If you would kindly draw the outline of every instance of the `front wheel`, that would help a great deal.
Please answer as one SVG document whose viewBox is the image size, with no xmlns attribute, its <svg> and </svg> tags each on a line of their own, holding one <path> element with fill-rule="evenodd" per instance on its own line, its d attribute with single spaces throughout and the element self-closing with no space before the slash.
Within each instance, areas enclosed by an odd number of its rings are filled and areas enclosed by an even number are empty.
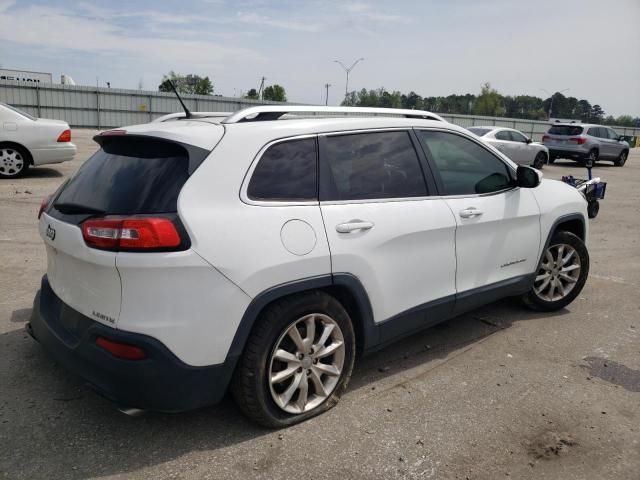
<svg viewBox="0 0 640 480">
<path fill-rule="evenodd" d="M 624 166 L 626 162 L 628 157 L 628 152 L 626 151 L 622 151 L 624 152 L 621 152 L 618 158 L 614 161 L 614 165 L 620 167 Z"/>
<path fill-rule="evenodd" d="M 345 390 L 353 369 L 355 354 L 355 337 L 352 324 L 347 312 L 335 298 L 322 292 L 317 291 L 292 296 L 276 302 L 268 307 L 257 320 L 233 379 L 232 392 L 238 405 L 245 415 L 262 425 L 271 428 L 280 428 L 298 423 L 332 408 Z"/>
<path fill-rule="evenodd" d="M 547 156 L 545 153 L 541 151 L 542 152 L 538 152 L 535 158 L 533 163 L 533 167 L 537 169 L 542 169 L 547 160 Z"/>
<path fill-rule="evenodd" d="M 546 248 L 532 287 L 530 291 L 523 295 L 522 300 L 527 307 L 539 311 L 553 311 L 561 309 L 568 305 L 579 295 L 585 284 L 589 269 L 589 257 L 587 249 L 583 241 L 578 237 L 570 232 L 562 231 L 554 235 Z"/>
</svg>

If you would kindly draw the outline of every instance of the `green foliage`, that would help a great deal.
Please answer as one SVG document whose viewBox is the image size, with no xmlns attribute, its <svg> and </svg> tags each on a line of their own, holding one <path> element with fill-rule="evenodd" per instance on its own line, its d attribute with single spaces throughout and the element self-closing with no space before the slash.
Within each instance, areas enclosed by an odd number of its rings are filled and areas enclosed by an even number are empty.
<svg viewBox="0 0 640 480">
<path fill-rule="evenodd" d="M 204 77 L 204 78 L 197 75 L 191 74 L 184 76 L 171 70 L 168 74 L 164 75 L 161 83 L 158 87 L 158 90 L 162 92 L 173 92 L 169 84 L 169 79 L 173 83 L 179 93 L 186 94 L 213 95 L 214 87 L 208 76 Z"/>
<path fill-rule="evenodd" d="M 245 98 L 250 99 L 255 99 L 255 100 L 259 99 L 257 90 L 254 88 L 253 88 L 249 90 L 245 96 Z"/>
<path fill-rule="evenodd" d="M 488 82 L 481 87 L 481 93 L 477 98 L 474 104 L 473 111 L 474 115 L 499 116 L 505 115 L 504 97 L 498 93 L 494 88 L 493 90 Z"/>
<path fill-rule="evenodd" d="M 276 84 L 266 87 L 265 88 L 263 94 L 263 100 L 269 100 L 283 102 L 287 101 L 285 89 L 281 85 Z"/>
<path fill-rule="evenodd" d="M 341 104 L 344 106 L 354 106 L 417 109 L 449 114 L 471 114 L 535 120 L 547 120 L 552 98 L 543 99 L 535 96 L 526 95 L 504 96 L 491 87 L 489 83 L 484 83 L 478 96 L 471 94 L 430 97 L 422 97 L 414 91 L 404 94 L 396 91 L 390 92 L 382 87 L 376 90 L 362 90 L 349 92 Z M 558 92 L 553 95 L 552 116 L 557 118 L 572 119 L 588 122 L 627 126 L 640 125 L 640 118 L 633 118 L 628 115 L 623 115 L 615 119 L 611 116 L 605 118 L 605 113 L 599 105 L 592 105 L 587 100 L 567 97 Z"/>
</svg>

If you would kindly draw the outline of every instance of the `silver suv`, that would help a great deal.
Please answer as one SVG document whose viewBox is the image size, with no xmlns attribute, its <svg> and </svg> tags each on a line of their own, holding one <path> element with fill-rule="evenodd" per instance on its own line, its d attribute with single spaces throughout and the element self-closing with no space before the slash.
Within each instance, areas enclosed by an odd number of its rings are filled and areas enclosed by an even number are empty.
<svg viewBox="0 0 640 480">
<path fill-rule="evenodd" d="M 616 166 L 623 166 L 626 162 L 629 151 L 629 144 L 616 132 L 608 127 L 590 124 L 568 123 L 555 123 L 542 138 L 542 144 L 548 147 L 550 155 L 549 159 L 550 163 L 559 158 L 566 158 L 584 161 L 590 160 L 593 164 L 598 160 L 612 160 Z"/>
</svg>

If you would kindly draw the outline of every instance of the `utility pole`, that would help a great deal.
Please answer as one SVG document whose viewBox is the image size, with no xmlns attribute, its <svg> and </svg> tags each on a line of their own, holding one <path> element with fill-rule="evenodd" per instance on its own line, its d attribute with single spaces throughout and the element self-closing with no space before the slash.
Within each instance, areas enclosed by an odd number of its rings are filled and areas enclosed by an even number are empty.
<svg viewBox="0 0 640 480">
<path fill-rule="evenodd" d="M 265 76 L 261 77 L 261 82 L 260 86 L 258 90 L 258 99 L 260 99 L 264 100 L 264 85 L 266 78 Z"/>
<path fill-rule="evenodd" d="M 328 97 L 329 87 L 332 85 L 328 83 L 326 83 L 325 86 L 326 91 L 325 102 L 326 107 L 328 104 Z"/>
<path fill-rule="evenodd" d="M 546 92 L 550 97 L 550 102 L 548 114 L 548 120 L 550 120 L 552 113 L 552 109 L 555 92 L 554 94 L 552 94 L 548 91 L 545 89 L 540 88 L 542 89 L 539 90 Z M 558 93 L 562 93 L 567 91 L 571 88 L 567 88 L 555 93 Z"/>
<path fill-rule="evenodd" d="M 344 70 L 346 74 L 345 95 L 345 100 L 349 92 L 348 91 L 349 75 L 350 73 L 353 69 L 360 61 L 364 61 L 364 58 L 359 58 L 349 67 L 347 68 L 342 62 L 338 60 L 334 60 L 334 62 L 339 64 Z"/>
</svg>

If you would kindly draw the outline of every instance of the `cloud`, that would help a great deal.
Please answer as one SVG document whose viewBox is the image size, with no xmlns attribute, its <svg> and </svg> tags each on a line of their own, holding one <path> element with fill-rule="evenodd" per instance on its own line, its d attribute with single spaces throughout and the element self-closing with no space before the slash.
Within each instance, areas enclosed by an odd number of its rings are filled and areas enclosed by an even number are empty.
<svg viewBox="0 0 640 480">
<path fill-rule="evenodd" d="M 317 32 L 321 30 L 317 23 L 306 21 L 282 20 L 272 18 L 268 16 L 251 13 L 247 13 L 239 12 L 237 18 L 240 22 L 257 25 L 267 26 L 281 29 L 304 32 Z"/>
<path fill-rule="evenodd" d="M 354 17 L 364 20 L 379 22 L 406 23 L 410 23 L 411 19 L 410 17 L 393 14 L 389 14 L 375 9 L 369 4 L 358 2 L 348 3 L 343 6 L 344 10 Z"/>
<path fill-rule="evenodd" d="M 222 65 L 225 60 L 241 56 L 246 60 L 257 60 L 262 57 L 250 49 L 222 45 L 206 39 L 187 39 L 172 35 L 171 30 L 164 29 L 164 38 L 151 38 L 137 31 L 120 27 L 113 21 L 114 16 L 100 9 L 89 9 L 85 3 L 84 11 L 91 10 L 90 16 L 69 15 L 65 12 L 51 7 L 30 7 L 6 10 L 0 18 L 0 39 L 9 42 L 59 51 L 69 50 L 99 54 L 119 54 L 147 61 L 151 58 L 157 59 L 158 63 L 174 65 L 189 65 L 211 68 Z M 147 17 L 153 17 L 155 22 L 162 21 L 166 18 L 156 13 Z M 21 25 L 19 29 L 13 28 L 14 25 Z"/>
</svg>

